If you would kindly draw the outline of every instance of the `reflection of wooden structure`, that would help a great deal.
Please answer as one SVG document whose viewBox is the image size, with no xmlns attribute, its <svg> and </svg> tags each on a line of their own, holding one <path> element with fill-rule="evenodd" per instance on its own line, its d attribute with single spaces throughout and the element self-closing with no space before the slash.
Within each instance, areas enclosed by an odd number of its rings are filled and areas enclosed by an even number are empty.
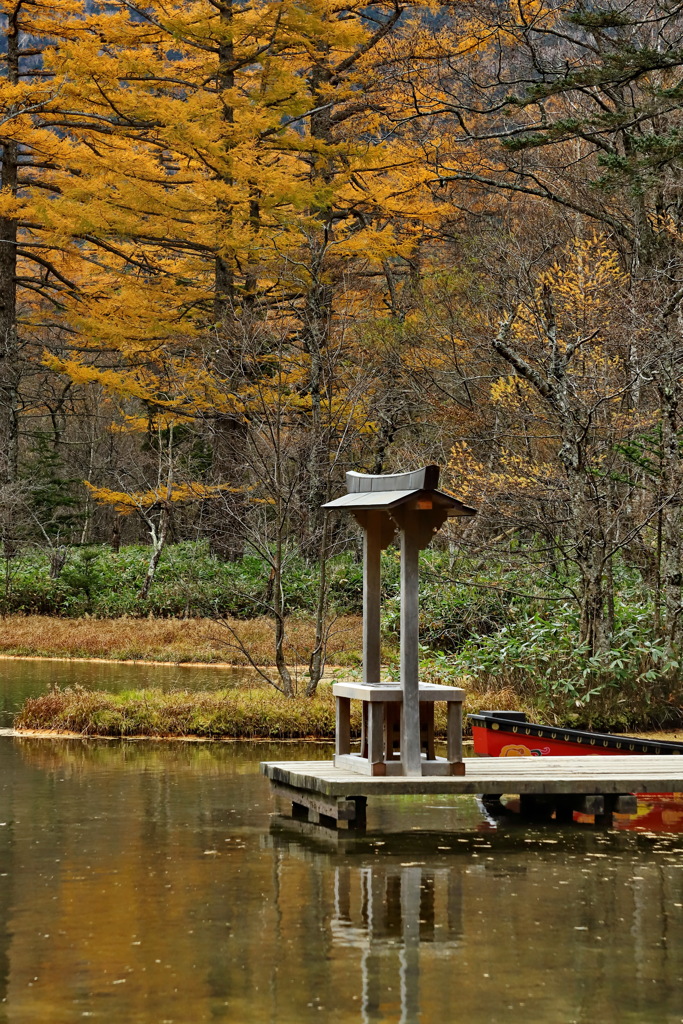
<svg viewBox="0 0 683 1024">
<path fill-rule="evenodd" d="M 358 948 L 361 958 L 361 1021 L 369 1023 L 386 1019 L 382 1009 L 400 1000 L 400 1024 L 410 1024 L 420 1019 L 420 946 L 429 943 L 431 956 L 437 951 L 447 957 L 458 946 L 462 930 L 462 875 L 450 868 L 430 869 L 420 865 L 398 866 L 381 862 L 358 868 L 345 866 L 335 868 L 334 915 L 329 925 L 334 945 Z"/>
<path fill-rule="evenodd" d="M 465 693 L 459 688 L 420 684 L 418 677 L 418 565 L 419 551 L 425 547 L 449 517 L 473 515 L 476 511 L 438 488 L 439 466 L 429 466 L 409 473 L 374 476 L 350 472 L 347 476 L 348 493 L 323 507 L 351 512 L 364 531 L 363 683 L 337 683 L 333 688 L 337 704 L 337 736 L 335 765 L 368 775 L 449 775 L 465 773 L 462 757 L 462 704 Z M 390 544 L 397 530 L 400 534 L 401 554 L 400 683 L 380 683 L 380 552 Z M 434 748 L 434 701 L 448 702 L 447 758 L 437 757 Z M 363 701 L 363 734 L 359 753 L 350 752 L 350 701 L 355 698 Z"/>
<path fill-rule="evenodd" d="M 287 854 L 309 862 L 312 870 L 333 878 L 333 911 L 328 925 L 333 946 L 358 950 L 360 960 L 360 1021 L 367 1024 L 388 1020 L 391 1006 L 391 1019 L 410 1024 L 419 1020 L 421 1009 L 421 949 L 426 947 L 431 962 L 437 957 L 450 958 L 461 944 L 463 932 L 463 877 L 467 861 L 460 859 L 443 864 L 444 854 L 433 847 L 432 836 L 419 846 L 423 863 L 405 863 L 410 854 L 399 842 L 397 851 L 390 835 L 380 858 L 374 852 L 359 852 L 357 841 L 353 846 L 354 856 L 350 859 L 347 848 L 323 854 L 316 845 L 316 836 L 293 836 L 292 824 L 274 819 L 268 845 Z"/>
<path fill-rule="evenodd" d="M 390 857 L 379 859 L 375 857 L 374 861 L 360 866 L 345 864 L 335 866 L 334 909 L 331 925 L 332 934 L 341 944 L 363 946 L 366 942 L 376 945 L 386 942 L 391 945 L 408 935 L 417 937 L 421 942 L 453 947 L 458 945 L 462 934 L 462 880 L 460 874 L 449 867 L 438 868 L 421 864 L 406 865 L 393 862 Z"/>
</svg>

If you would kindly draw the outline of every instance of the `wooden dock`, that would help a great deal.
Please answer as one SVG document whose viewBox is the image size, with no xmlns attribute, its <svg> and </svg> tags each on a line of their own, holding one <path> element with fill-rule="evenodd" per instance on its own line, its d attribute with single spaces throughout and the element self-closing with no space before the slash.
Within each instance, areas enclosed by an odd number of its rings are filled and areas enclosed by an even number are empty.
<svg viewBox="0 0 683 1024">
<path fill-rule="evenodd" d="M 609 817 L 614 809 L 619 809 L 617 800 L 631 794 L 683 792 L 683 758 L 672 755 L 616 755 L 611 756 L 467 758 L 465 776 L 426 776 L 422 777 L 368 776 L 336 767 L 332 761 L 262 762 L 261 771 L 270 780 L 276 794 L 292 802 L 293 815 L 333 827 L 344 823 L 349 827 L 364 828 L 367 798 L 373 796 L 441 794 L 498 796 L 519 795 L 529 808 L 535 803 L 553 807 L 565 818 L 575 810 L 592 809 L 600 817 Z M 629 805 L 622 800 L 623 810 Z"/>
</svg>

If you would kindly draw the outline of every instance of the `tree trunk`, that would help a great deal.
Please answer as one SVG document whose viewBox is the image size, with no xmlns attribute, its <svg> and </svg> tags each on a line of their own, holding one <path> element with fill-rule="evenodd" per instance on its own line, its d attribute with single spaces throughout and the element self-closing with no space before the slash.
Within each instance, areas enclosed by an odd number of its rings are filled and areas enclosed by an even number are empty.
<svg viewBox="0 0 683 1024">
<path fill-rule="evenodd" d="M 606 610 L 605 574 L 608 557 L 604 532 L 602 525 L 603 515 L 600 496 L 595 493 L 594 480 L 585 465 L 579 442 L 575 441 L 576 455 L 576 467 L 565 464 L 567 471 L 572 517 L 571 529 L 573 534 L 574 554 L 581 577 L 580 610 L 580 642 L 586 645 L 590 657 L 610 647 L 611 635 Z"/>
<path fill-rule="evenodd" d="M 148 597 L 150 588 L 155 576 L 159 561 L 167 540 L 170 517 L 167 507 L 162 506 L 158 530 L 151 521 L 148 521 L 152 542 L 152 553 L 143 585 L 138 595 L 139 600 L 144 600 Z"/>
<path fill-rule="evenodd" d="M 218 47 L 218 64 L 216 76 L 216 85 L 219 95 L 221 118 L 225 127 L 225 133 L 223 141 L 223 156 L 226 161 L 226 167 L 220 175 L 220 179 L 227 187 L 233 184 L 230 163 L 231 133 L 234 122 L 234 111 L 223 95 L 234 88 L 234 47 L 232 37 L 233 7 L 232 0 L 219 0 L 216 4 L 219 12 L 220 30 L 222 35 Z M 215 258 L 214 301 L 214 314 L 217 327 L 232 314 L 234 302 L 234 277 L 232 268 L 220 250 Z M 230 205 L 218 200 L 219 217 L 224 221 L 219 227 L 229 227 L 232 222 L 232 210 Z"/>
<path fill-rule="evenodd" d="M 662 449 L 663 461 L 662 488 L 664 503 L 661 531 L 662 557 L 662 585 L 664 602 L 666 636 L 670 652 L 674 653 L 680 643 L 681 637 L 682 586 L 683 582 L 681 567 L 681 532 L 683 528 L 682 477 L 678 417 L 680 397 L 680 387 L 675 370 L 667 368 L 660 374 L 659 389 L 662 412 Z"/>
<path fill-rule="evenodd" d="M 309 678 L 306 688 L 306 696 L 313 697 L 324 672 L 326 658 L 327 636 L 326 622 L 327 596 L 327 568 L 329 529 L 328 519 L 325 515 L 319 557 L 319 576 L 318 595 L 315 624 L 316 628 L 315 643 L 309 661 Z"/>
<path fill-rule="evenodd" d="M 220 343 L 217 355 L 212 358 L 217 370 L 233 390 L 239 394 L 243 365 L 238 319 L 235 274 L 232 258 L 227 257 L 220 244 L 222 237 L 228 237 L 234 225 L 234 212 L 231 202 L 218 200 L 218 250 L 215 257 L 213 307 L 216 333 Z M 235 58 L 233 38 L 233 0 L 216 0 L 219 17 L 221 35 L 218 46 L 218 62 L 216 78 L 223 132 L 221 144 L 224 167 L 216 174 L 221 183 L 228 188 L 234 185 L 233 158 L 234 109 L 225 94 L 235 88 Z M 218 483 L 226 480 L 235 488 L 239 487 L 244 473 L 247 432 L 244 422 L 238 415 L 223 414 L 213 419 L 213 476 Z M 211 549 L 228 560 L 236 560 L 244 556 L 245 538 L 242 528 L 244 498 L 236 491 L 232 494 L 233 514 L 217 523 L 211 512 Z M 215 339 L 211 343 L 215 349 Z"/>
<path fill-rule="evenodd" d="M 328 431 L 325 424 L 324 402 L 327 398 L 328 383 L 325 362 L 327 351 L 331 318 L 332 290 L 323 280 L 323 270 L 325 242 L 315 248 L 312 270 L 314 277 L 307 299 L 304 330 L 304 346 L 310 358 L 308 389 L 311 403 L 310 421 L 311 427 L 307 466 L 308 475 L 307 520 L 302 549 L 307 558 L 319 560 L 323 544 L 324 512 L 320 509 L 328 497 L 329 477 L 328 456 Z"/>
<path fill-rule="evenodd" d="M 16 482 L 18 471 L 18 393 L 20 374 L 17 323 L 16 283 L 17 271 L 17 221 L 10 218 L 0 217 L 0 483 L 9 484 Z M 2 140 L 1 180 L 0 185 L 5 193 L 16 197 L 18 178 L 18 147 L 14 141 Z M 13 14 L 8 16 L 7 39 L 7 81 L 14 86 L 19 83 L 18 5 Z"/>
<path fill-rule="evenodd" d="M 589 415 L 572 396 L 568 384 L 566 370 L 574 350 L 561 352 L 558 346 L 551 294 L 547 291 L 543 298 L 545 328 L 550 350 L 549 370 L 542 372 L 530 365 L 508 342 L 512 318 L 504 322 L 493 344 L 494 349 L 514 367 L 517 373 L 532 384 L 557 421 L 561 439 L 559 459 L 565 469 L 571 522 L 570 527 L 574 550 L 573 555 L 581 578 L 580 609 L 580 638 L 591 656 L 606 648 L 611 639 L 606 630 L 604 572 L 608 554 L 604 524 L 606 498 L 598 492 L 595 477 L 587 461 L 587 446 L 590 442 L 590 434 L 584 425 L 591 422 Z"/>
<path fill-rule="evenodd" d="M 282 683 L 283 692 L 290 697 L 295 695 L 295 687 L 286 660 L 284 650 L 285 634 L 285 616 L 284 599 L 282 585 L 282 570 L 283 548 L 282 532 L 279 528 L 275 549 L 273 595 L 273 606 L 275 613 L 275 660 L 278 673 Z"/>
<path fill-rule="evenodd" d="M 326 363 L 331 329 L 333 301 L 333 289 L 328 279 L 327 252 L 331 229 L 331 204 L 325 197 L 310 211 L 316 216 L 319 226 L 313 229 L 309 237 L 309 282 L 303 314 L 302 335 L 304 349 L 310 360 L 308 388 L 311 404 L 311 430 L 308 464 L 308 487 L 305 531 L 302 540 L 302 549 L 306 557 L 318 560 L 322 546 L 324 513 L 320 510 L 328 496 L 328 433 L 325 427 L 323 406 L 329 385 Z M 325 102 L 323 88 L 329 81 L 329 72 L 319 65 L 311 77 L 312 102 L 317 111 L 310 116 L 310 136 L 327 146 L 332 143 L 331 106 Z M 331 183 L 333 175 L 329 159 L 323 156 L 320 168 L 312 161 L 311 177 L 314 183 L 324 188 L 323 195 L 327 194 L 325 187 Z"/>
</svg>

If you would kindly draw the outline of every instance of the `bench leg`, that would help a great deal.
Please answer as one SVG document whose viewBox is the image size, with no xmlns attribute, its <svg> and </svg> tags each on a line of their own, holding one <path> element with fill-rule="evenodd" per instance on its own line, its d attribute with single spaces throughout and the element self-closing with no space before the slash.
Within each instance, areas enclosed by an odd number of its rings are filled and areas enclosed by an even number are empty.
<svg viewBox="0 0 683 1024">
<path fill-rule="evenodd" d="M 462 731 L 463 727 L 462 714 L 462 703 L 458 701 L 449 701 L 447 704 L 447 760 L 452 763 L 462 762 L 463 758 L 463 754 Z"/>
<path fill-rule="evenodd" d="M 371 764 L 384 763 L 384 704 L 380 702 L 368 702 L 368 758 Z"/>
<path fill-rule="evenodd" d="M 335 743 L 335 753 L 339 755 L 349 754 L 351 750 L 350 707 L 351 703 L 350 698 L 342 697 L 336 697 L 336 720 Z"/>
</svg>

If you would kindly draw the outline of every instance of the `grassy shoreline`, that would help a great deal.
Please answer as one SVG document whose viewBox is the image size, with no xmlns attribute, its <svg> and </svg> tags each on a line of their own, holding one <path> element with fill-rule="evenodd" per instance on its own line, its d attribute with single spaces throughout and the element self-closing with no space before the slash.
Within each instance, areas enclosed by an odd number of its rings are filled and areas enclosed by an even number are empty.
<svg viewBox="0 0 683 1024">
<path fill-rule="evenodd" d="M 136 659 L 106 658 L 69 656 L 58 656 L 22 654 L 0 654 L 0 662 L 7 661 L 53 663 L 72 663 L 141 666 L 153 668 L 185 668 L 231 670 L 243 668 L 247 671 L 252 671 L 251 666 L 238 665 L 233 662 L 169 661 L 153 660 L 141 658 Z M 326 663 L 325 678 L 343 669 L 347 666 Z M 273 669 L 272 665 L 265 664 L 256 666 L 261 669 Z M 290 666 L 292 672 L 295 666 Z"/>
<path fill-rule="evenodd" d="M 164 691 L 154 688 L 114 693 L 87 690 L 80 687 L 57 689 L 24 702 L 15 719 L 14 728 L 19 733 L 53 733 L 90 737 L 204 739 L 333 740 L 335 728 L 335 706 L 330 683 L 321 683 L 315 698 L 298 697 L 288 698 L 266 684 L 215 691 Z M 485 692 L 468 694 L 465 705 L 466 713 L 490 707 L 495 695 Z M 446 738 L 446 709 L 437 704 L 435 726 L 436 737 Z M 360 735 L 360 703 L 353 702 L 352 711 L 352 734 Z M 505 694 L 506 707 L 512 707 L 513 696 Z"/>
<path fill-rule="evenodd" d="M 110 738 L 331 740 L 334 736 L 335 710 L 330 683 L 322 682 L 316 698 L 286 697 L 260 681 L 220 691 L 163 691 L 152 687 L 117 694 L 78 687 L 57 689 L 24 702 L 13 723 L 19 735 L 49 735 Z M 221 624 L 208 619 L 64 619 L 46 616 L 9 616 L 0 620 L 0 659 L 98 662 L 163 666 L 231 669 L 248 666 L 244 656 L 225 647 Z M 338 619 L 328 653 L 328 673 L 358 666 L 361 660 L 362 620 L 358 615 Z M 239 630 L 258 664 L 268 669 L 273 663 L 273 625 L 269 619 L 230 622 Z M 292 641 L 287 653 L 290 664 L 301 668 L 313 637 L 312 619 L 293 616 L 287 624 Z M 469 711 L 492 706 L 520 707 L 515 694 L 485 692 L 468 695 Z M 437 734 L 445 735 L 445 716 L 437 715 Z M 360 731 L 359 708 L 352 727 Z"/>
<path fill-rule="evenodd" d="M 0 659 L 82 661 L 165 667 L 234 669 L 249 668 L 244 655 L 228 646 L 230 638 L 225 626 L 213 619 L 99 619 L 93 618 L 67 619 L 50 616 L 15 615 L 0 618 Z M 330 739 L 334 734 L 332 694 L 324 708 L 283 697 L 267 685 L 263 691 L 273 698 L 253 698 L 260 688 L 247 680 L 244 687 L 232 688 L 252 710 L 232 705 L 227 698 L 217 707 L 209 708 L 207 694 L 194 693 L 186 699 L 194 706 L 194 718 L 186 708 L 177 719 L 166 709 L 156 709 L 151 725 L 149 702 L 144 706 L 99 708 L 72 730 L 67 721 L 80 699 L 74 698 L 70 711 L 41 708 L 37 721 L 18 728 L 79 735 L 180 737 Z M 463 682 L 463 667 L 454 656 L 425 653 L 420 676 L 429 681 L 463 686 L 468 693 L 467 707 L 470 712 L 494 707 L 526 711 L 530 718 L 552 725 L 576 725 L 605 731 L 628 732 L 678 727 L 679 723 L 650 712 L 649 705 L 599 707 L 592 721 L 578 721 L 574 702 L 561 695 L 551 701 L 533 670 L 522 678 L 508 672 L 474 673 Z M 338 618 L 329 648 L 326 678 L 360 668 L 363 620 L 358 615 Z M 273 623 L 263 617 L 249 620 L 231 620 L 259 666 L 272 670 L 274 649 Z M 285 655 L 292 669 L 304 678 L 308 654 L 315 636 L 312 618 L 298 614 L 287 621 L 290 643 Z M 397 646 L 386 644 L 382 659 L 396 667 Z M 17 721 L 24 718 L 25 708 L 21 708 Z M 286 703 L 279 705 L 272 703 L 279 698 Z"/>
<path fill-rule="evenodd" d="M 248 666 L 248 661 L 241 652 L 229 646 L 231 639 L 229 632 L 221 622 L 210 619 L 135 619 L 126 617 L 107 619 L 84 618 L 72 619 L 38 615 L 11 615 L 0 619 L 0 657 L 141 662 L 152 664 L 197 665 L 223 667 Z M 361 616 L 343 616 L 337 620 L 328 647 L 328 662 L 339 667 L 355 667 L 361 663 L 362 621 Z M 271 619 L 260 617 L 248 620 L 228 619 L 228 625 L 237 631 L 257 665 L 267 667 L 274 665 L 274 628 Z M 308 653 L 314 645 L 314 623 L 310 617 L 292 616 L 287 622 L 288 643 L 285 652 L 288 662 L 293 665 L 307 663 Z"/>
</svg>

